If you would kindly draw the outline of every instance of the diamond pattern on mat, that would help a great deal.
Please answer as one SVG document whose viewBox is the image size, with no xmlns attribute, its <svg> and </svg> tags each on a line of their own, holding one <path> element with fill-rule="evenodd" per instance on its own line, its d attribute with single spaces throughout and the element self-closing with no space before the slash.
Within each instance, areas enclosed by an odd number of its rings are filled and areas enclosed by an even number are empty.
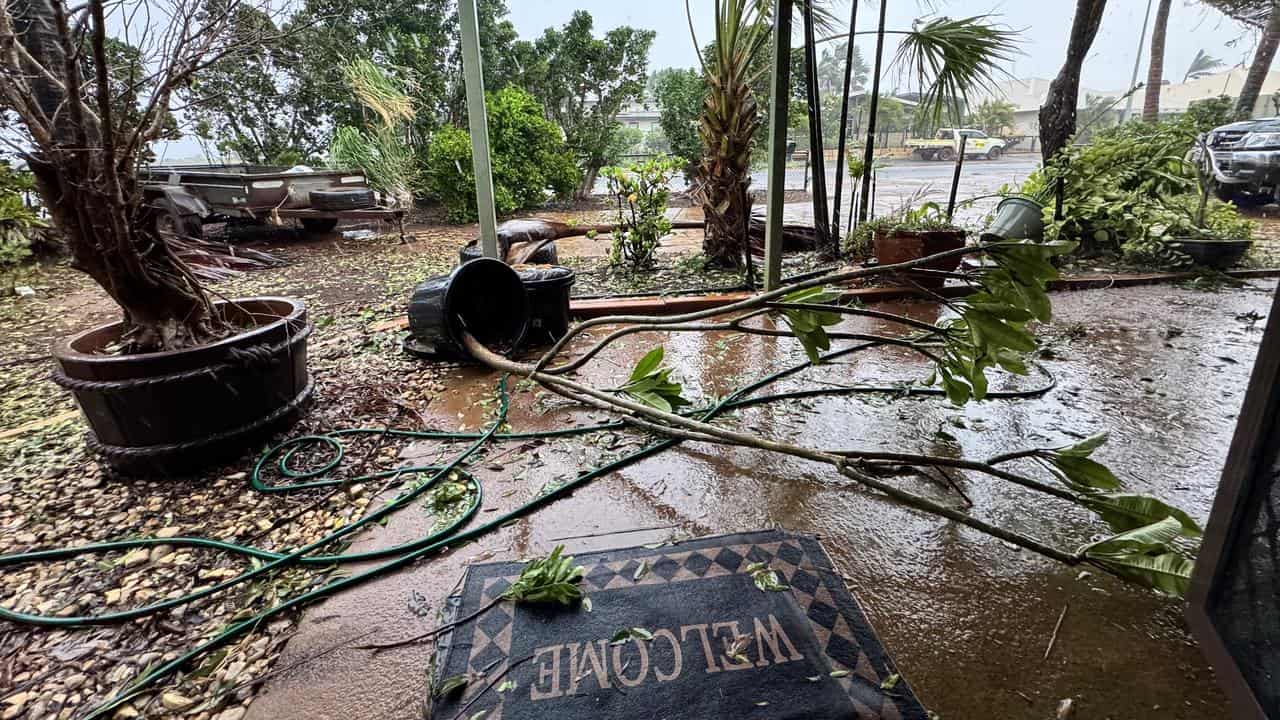
<svg viewBox="0 0 1280 720">
<path fill-rule="evenodd" d="M 599 589 L 605 588 L 618 574 L 606 564 L 602 563 L 594 566 L 585 576 L 585 580 Z"/>
<path fill-rule="evenodd" d="M 773 554 L 765 550 L 763 546 L 755 545 L 748 550 L 746 557 L 751 563 L 770 563 L 773 559 Z"/>
<path fill-rule="evenodd" d="M 505 578 L 500 577 L 491 579 L 487 582 L 483 593 L 487 598 L 491 600 L 497 597 L 511 585 L 511 581 Z"/>
<path fill-rule="evenodd" d="M 857 645 L 851 642 L 842 635 L 833 633 L 825 648 L 826 655 L 848 668 L 857 668 L 861 650 Z"/>
<path fill-rule="evenodd" d="M 815 574 L 803 569 L 797 569 L 792 575 L 790 579 L 790 585 L 794 588 L 809 595 L 814 595 L 820 585 L 819 577 Z"/>
<path fill-rule="evenodd" d="M 681 565 L 670 557 L 664 557 L 651 565 L 651 572 L 669 581 L 681 570 Z"/>
<path fill-rule="evenodd" d="M 486 638 L 483 648 L 478 642 L 470 658 L 470 668 L 474 671 L 484 671 L 492 663 L 506 659 L 507 655 L 496 643 L 491 642 Z"/>
<path fill-rule="evenodd" d="M 489 638 L 494 638 L 512 622 L 512 616 L 502 604 L 498 604 L 483 613 L 479 618 L 474 621 L 479 629 L 483 631 Z"/>
<path fill-rule="evenodd" d="M 709 558 L 697 552 L 691 552 L 683 562 L 683 567 L 690 571 L 694 576 L 699 577 L 704 576 L 711 565 L 713 561 Z"/>
<path fill-rule="evenodd" d="M 825 603 L 814 601 L 809 607 L 807 613 L 808 618 L 813 622 L 829 630 L 833 629 L 839 616 L 837 609 L 834 607 Z"/>
<path fill-rule="evenodd" d="M 743 556 L 730 548 L 725 547 L 714 557 L 714 563 L 722 568 L 731 572 L 737 572 L 742 565 L 743 560 Z"/>
<path fill-rule="evenodd" d="M 777 559 L 793 566 L 801 566 L 805 555 L 801 549 L 790 543 L 781 543 L 776 554 Z"/>
</svg>

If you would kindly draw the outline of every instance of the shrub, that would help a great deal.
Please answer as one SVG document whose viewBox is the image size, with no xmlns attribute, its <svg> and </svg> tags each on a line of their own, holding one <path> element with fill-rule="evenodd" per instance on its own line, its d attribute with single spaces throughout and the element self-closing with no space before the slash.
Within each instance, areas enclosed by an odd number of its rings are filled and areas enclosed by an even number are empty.
<svg viewBox="0 0 1280 720">
<path fill-rule="evenodd" d="M 576 189 L 579 173 L 559 129 L 545 117 L 541 106 L 529 93 L 514 87 L 509 87 L 487 96 L 489 134 L 496 211 L 500 214 L 508 214 L 520 209 L 540 206 L 549 196 L 567 197 Z M 470 138 L 467 132 L 452 126 L 444 126 L 433 135 L 428 152 L 426 179 L 428 190 L 445 205 L 451 222 L 471 222 L 477 218 L 477 213 Z"/>
<path fill-rule="evenodd" d="M 1158 123 L 1132 122 L 1100 132 L 1090 145 L 1067 148 L 1048 169 L 1035 172 L 1021 188 L 1022 192 L 1045 199 L 1046 238 L 1078 240 L 1088 250 L 1122 253 L 1126 260 L 1147 264 L 1175 264 L 1178 258 L 1169 251 L 1164 241 L 1178 237 L 1205 235 L 1245 239 L 1251 237 L 1252 223 L 1240 217 L 1234 205 L 1211 200 L 1208 207 L 1204 232 L 1195 227 L 1195 213 L 1199 195 L 1195 166 L 1186 157 L 1204 123 L 1212 121 L 1213 112 L 1185 115 Z M 1053 189 L 1060 178 L 1065 180 L 1062 221 L 1053 221 Z"/>
<path fill-rule="evenodd" d="M 27 207 L 23 200 L 22 193 L 33 188 L 30 174 L 24 171 L 16 171 L 5 161 L 0 161 L 0 277 L 6 278 L 5 288 L 10 284 L 7 279 L 12 269 L 33 255 L 33 245 L 37 239 L 37 234 L 45 225 L 34 209 Z"/>
<path fill-rule="evenodd" d="M 671 231 L 671 222 L 665 215 L 669 190 L 668 185 L 679 166 L 676 161 L 662 154 L 642 163 L 634 164 L 627 168 L 607 167 L 600 172 L 606 178 L 609 192 L 615 198 L 616 204 L 614 238 L 609 257 L 611 264 L 618 265 L 626 264 L 634 270 L 652 266 L 660 239 Z"/>
</svg>

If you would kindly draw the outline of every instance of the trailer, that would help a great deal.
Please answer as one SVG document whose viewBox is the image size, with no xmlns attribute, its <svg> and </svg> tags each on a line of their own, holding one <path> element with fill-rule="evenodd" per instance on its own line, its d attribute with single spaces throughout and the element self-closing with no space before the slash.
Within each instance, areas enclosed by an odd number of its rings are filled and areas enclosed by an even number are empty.
<svg viewBox="0 0 1280 720">
<path fill-rule="evenodd" d="M 229 164 L 225 165 L 158 166 L 145 168 L 140 174 L 145 196 L 156 211 L 157 230 L 163 233 L 180 233 L 200 237 L 202 224 L 238 220 L 263 223 L 289 219 L 297 219 L 306 231 L 320 233 L 332 231 L 340 221 L 361 219 L 401 223 L 406 209 L 380 205 L 363 172 L 355 170 L 316 170 L 303 166 L 292 167 Z"/>
</svg>

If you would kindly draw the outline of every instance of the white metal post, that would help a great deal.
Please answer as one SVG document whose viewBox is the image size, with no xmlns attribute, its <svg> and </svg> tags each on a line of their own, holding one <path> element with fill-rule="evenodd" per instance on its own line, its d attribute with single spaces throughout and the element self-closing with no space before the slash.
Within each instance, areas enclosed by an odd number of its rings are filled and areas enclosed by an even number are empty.
<svg viewBox="0 0 1280 720">
<path fill-rule="evenodd" d="M 499 258 L 496 230 L 496 217 L 489 146 L 483 75 L 480 51 L 478 20 L 476 0 L 459 0 L 460 30 L 465 87 L 480 230 L 481 249 L 485 257 Z"/>
</svg>

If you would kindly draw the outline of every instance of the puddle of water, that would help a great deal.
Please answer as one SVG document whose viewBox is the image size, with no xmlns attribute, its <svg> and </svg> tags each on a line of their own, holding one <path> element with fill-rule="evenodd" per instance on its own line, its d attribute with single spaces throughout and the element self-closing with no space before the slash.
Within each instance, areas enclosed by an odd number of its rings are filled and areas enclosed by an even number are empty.
<svg viewBox="0 0 1280 720">
<path fill-rule="evenodd" d="M 438 604 L 461 575 L 467 559 L 486 551 L 507 559 L 544 551 L 563 538 L 571 551 L 638 544 L 669 536 L 732 532 L 778 525 L 819 536 L 925 705 L 947 718 L 1050 718 L 1060 698 L 1075 697 L 1079 717 L 1222 717 L 1226 703 L 1183 625 L 1181 604 L 1080 569 L 1063 567 L 952 523 L 901 507 L 810 462 L 749 449 L 688 443 L 592 483 L 532 516 L 445 556 L 326 601 L 313 610 L 280 662 L 285 666 L 362 628 L 379 627 L 380 640 L 405 637 L 430 628 L 436 620 L 407 614 L 406 599 L 416 592 Z M 935 397 L 888 398 L 873 396 L 793 401 L 743 410 L 724 422 L 806 445 L 875 448 L 980 458 L 1028 446 L 1063 444 L 1108 429 L 1112 440 L 1097 453 L 1134 490 L 1164 497 L 1206 520 L 1261 332 L 1236 316 L 1268 308 L 1269 285 L 1208 295 L 1166 286 L 1057 294 L 1046 365 L 1058 378 L 1058 387 L 1039 399 L 989 401 L 956 408 Z M 421 645 L 373 656 L 357 651 L 333 653 L 276 681 L 252 707 L 249 718 L 337 717 L 356 711 L 381 717 L 414 717 L 429 651 Z M 696 333 L 630 336 L 606 351 L 583 372 L 599 388 L 616 385 L 645 351 L 661 342 L 692 396 L 715 396 L 804 357 L 793 341 Z M 504 454 L 496 471 L 483 459 L 472 466 L 487 488 L 480 521 L 501 514 L 606 455 L 629 435 L 528 445 L 509 443 L 490 452 Z M 958 480 L 975 503 L 972 514 L 1070 550 L 1103 531 L 1084 511 L 994 480 L 972 475 Z M 857 355 L 780 383 L 769 392 L 832 383 L 885 382 L 923 377 L 929 368 L 905 350 L 883 349 Z M 451 392 L 431 410 L 443 430 L 484 424 L 496 375 L 472 368 L 454 371 Z M 513 393 L 510 425 L 516 429 L 549 428 L 604 419 L 533 387 Z M 383 545 L 422 532 L 425 521 L 405 517 L 357 541 L 357 548 Z M 905 476 L 894 481 L 941 502 L 959 502 L 940 482 Z M 920 303 L 876 306 L 931 322 L 938 318 L 938 307 Z M 841 330 L 888 332 L 881 321 L 853 320 Z M 1068 611 L 1048 659 L 1043 656 L 1063 607 Z M 1025 388 L 1041 381 L 1022 377 L 1011 384 Z"/>
</svg>

